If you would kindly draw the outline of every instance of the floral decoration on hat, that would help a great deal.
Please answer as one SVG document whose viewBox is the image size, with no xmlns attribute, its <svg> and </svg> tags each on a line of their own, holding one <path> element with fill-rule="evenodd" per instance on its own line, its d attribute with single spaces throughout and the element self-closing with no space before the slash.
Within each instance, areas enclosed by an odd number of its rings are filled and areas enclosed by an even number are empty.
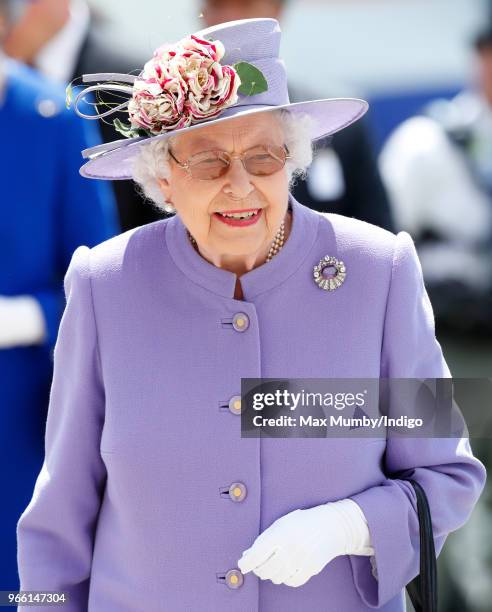
<svg viewBox="0 0 492 612">
<path fill-rule="evenodd" d="M 216 117 L 238 101 L 238 93 L 249 96 L 262 93 L 268 89 L 267 81 L 261 71 L 250 63 L 241 61 L 233 65 L 222 65 L 220 61 L 226 52 L 221 40 L 207 40 L 192 34 L 173 44 L 166 44 L 158 48 L 138 76 L 126 75 L 84 75 L 84 82 L 93 77 L 113 77 L 107 84 L 92 86 L 79 93 L 75 101 L 76 112 L 79 100 L 87 93 L 106 91 L 131 94 L 131 99 L 106 112 L 83 117 L 97 119 L 127 107 L 129 123 L 123 123 L 119 118 L 113 121 L 115 129 L 125 137 L 153 136 L 201 122 Z M 67 108 L 72 103 L 72 83 L 67 88 Z M 122 85 L 113 79 L 119 76 L 127 85 Z"/>
</svg>

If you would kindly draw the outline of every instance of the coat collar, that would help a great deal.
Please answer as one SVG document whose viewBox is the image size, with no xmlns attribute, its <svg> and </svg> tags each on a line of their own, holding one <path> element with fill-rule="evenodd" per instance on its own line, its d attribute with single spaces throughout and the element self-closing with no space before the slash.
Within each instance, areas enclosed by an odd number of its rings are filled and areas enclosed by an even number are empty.
<svg viewBox="0 0 492 612">
<path fill-rule="evenodd" d="M 292 223 L 290 235 L 281 250 L 268 262 L 244 274 L 240 278 L 245 301 L 251 301 L 263 292 L 270 290 L 282 283 L 298 269 L 306 258 L 317 235 L 320 215 L 300 203 L 290 193 L 289 200 L 292 209 Z M 185 226 L 177 214 L 166 223 L 166 241 L 169 252 L 175 264 L 185 276 L 202 287 L 222 297 L 233 299 L 236 281 L 236 274 L 227 270 L 215 266 L 206 260 L 197 253 L 188 238 Z"/>
</svg>

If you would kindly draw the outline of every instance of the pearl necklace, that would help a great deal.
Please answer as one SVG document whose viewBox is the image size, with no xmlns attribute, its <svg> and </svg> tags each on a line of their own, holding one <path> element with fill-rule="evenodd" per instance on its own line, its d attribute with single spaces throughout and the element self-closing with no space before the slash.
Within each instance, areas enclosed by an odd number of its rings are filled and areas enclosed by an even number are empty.
<svg viewBox="0 0 492 612">
<path fill-rule="evenodd" d="M 268 253 L 266 260 L 268 262 L 280 251 L 284 244 L 285 238 L 285 221 L 282 221 L 280 227 L 275 236 Z M 196 241 L 187 229 L 188 236 L 195 249 L 197 249 L 197 245 Z"/>
<path fill-rule="evenodd" d="M 271 246 L 267 255 L 266 262 L 270 261 L 280 250 L 283 246 L 285 238 L 285 223 L 286 222 L 282 221 L 281 225 L 275 236 Z"/>
</svg>

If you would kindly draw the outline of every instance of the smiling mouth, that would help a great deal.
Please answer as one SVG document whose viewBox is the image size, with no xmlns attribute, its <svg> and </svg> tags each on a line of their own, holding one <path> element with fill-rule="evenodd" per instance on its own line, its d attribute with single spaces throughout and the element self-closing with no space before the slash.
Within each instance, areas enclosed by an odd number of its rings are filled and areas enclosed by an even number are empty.
<svg viewBox="0 0 492 612">
<path fill-rule="evenodd" d="M 217 211 L 217 213 L 223 217 L 227 218 L 244 219 L 248 219 L 256 216 L 261 209 L 250 209 L 247 211 L 235 211 L 221 212 Z"/>
</svg>

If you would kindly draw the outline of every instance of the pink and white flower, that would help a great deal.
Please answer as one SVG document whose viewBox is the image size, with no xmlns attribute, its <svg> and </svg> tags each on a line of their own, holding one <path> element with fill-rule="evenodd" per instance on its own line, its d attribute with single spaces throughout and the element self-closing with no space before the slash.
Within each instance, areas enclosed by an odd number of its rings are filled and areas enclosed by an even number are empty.
<svg viewBox="0 0 492 612">
<path fill-rule="evenodd" d="M 146 63 L 142 72 L 134 83 L 132 96 L 128 108 L 131 123 L 133 127 L 143 129 L 154 135 L 160 134 L 166 131 L 188 126 L 219 115 L 224 109 L 236 103 L 238 98 L 237 92 L 242 80 L 233 66 L 221 65 L 220 61 L 226 51 L 220 41 L 208 41 L 193 35 L 183 39 L 174 45 L 164 45 L 156 50 L 152 59 Z"/>
</svg>

